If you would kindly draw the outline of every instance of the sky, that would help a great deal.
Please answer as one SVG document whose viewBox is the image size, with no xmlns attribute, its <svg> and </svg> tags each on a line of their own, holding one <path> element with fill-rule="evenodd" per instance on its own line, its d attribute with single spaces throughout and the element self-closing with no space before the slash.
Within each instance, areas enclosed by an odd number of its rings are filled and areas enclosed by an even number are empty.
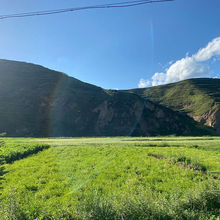
<svg viewBox="0 0 220 220">
<path fill-rule="evenodd" d="M 126 89 L 158 85 L 195 77 L 220 77 L 220 0 L 176 0 L 171 2 L 148 4 L 129 8 L 99 9 L 88 10 L 52 15 L 0 20 L 0 59 L 18 60 L 42 65 L 49 68 L 63 72 L 82 81 L 108 89 Z M 13 0 L 13 4 L 7 0 L 1 0 L 0 15 L 43 10 L 77 7 L 107 3 L 129 1 L 127 0 L 37 0 Z"/>
</svg>

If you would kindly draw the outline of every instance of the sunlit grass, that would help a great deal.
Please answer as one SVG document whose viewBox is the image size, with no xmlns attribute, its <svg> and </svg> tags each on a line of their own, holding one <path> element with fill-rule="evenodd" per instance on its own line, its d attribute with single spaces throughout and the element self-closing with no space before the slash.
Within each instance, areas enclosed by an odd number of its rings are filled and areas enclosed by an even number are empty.
<svg viewBox="0 0 220 220">
<path fill-rule="evenodd" d="M 10 144 L 27 143 L 46 143 L 52 146 L 39 153 L 5 166 L 7 172 L 4 176 L 5 180 L 2 183 L 1 197 L 2 201 L 2 216 L 6 219 L 105 219 L 211 219 L 216 219 L 220 214 L 220 181 L 217 174 L 220 169 L 220 137 L 181 137 L 133 138 L 125 137 L 107 138 L 92 138 L 30 139 L 8 138 L 4 140 Z M 206 170 L 193 170 L 183 164 L 185 163 L 191 166 L 204 166 Z M 164 156 L 158 158 L 151 156 L 156 154 Z"/>
</svg>

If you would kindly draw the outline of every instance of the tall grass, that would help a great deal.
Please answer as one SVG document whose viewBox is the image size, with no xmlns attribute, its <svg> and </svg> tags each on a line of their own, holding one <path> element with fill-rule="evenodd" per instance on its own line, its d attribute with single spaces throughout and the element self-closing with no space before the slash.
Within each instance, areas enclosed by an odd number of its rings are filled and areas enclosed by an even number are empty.
<svg viewBox="0 0 220 220">
<path fill-rule="evenodd" d="M 54 204 L 49 208 L 45 208 L 39 204 L 35 203 L 30 204 L 28 211 L 23 207 L 27 207 L 27 202 L 23 204 L 17 201 L 16 194 L 11 193 L 7 204 L 0 204 L 1 208 L 0 215 L 1 213 L 1 220 L 8 220 L 15 219 L 20 220 L 45 219 L 57 219 L 55 220 L 63 219 L 70 220 L 81 219 L 90 220 L 88 219 L 97 220 L 103 219 L 110 220 L 119 220 L 156 219 L 154 220 L 164 219 L 168 220 L 177 219 L 183 220 L 188 219 L 192 220 L 205 219 L 219 219 L 220 213 L 220 188 L 214 182 L 207 182 L 206 184 L 192 191 L 188 190 L 183 199 L 178 193 L 169 195 L 169 197 L 154 194 L 153 192 L 146 193 L 138 192 L 138 194 L 134 196 L 127 194 L 120 196 L 113 196 L 109 198 L 104 197 L 95 191 L 89 194 L 83 202 L 72 205 Z"/>
<path fill-rule="evenodd" d="M 116 220 L 129 219 L 190 219 L 194 220 L 205 219 L 218 219 L 220 215 L 220 183 L 218 178 L 213 178 L 212 172 L 220 170 L 219 151 L 211 150 L 204 150 L 199 144 L 197 148 L 181 147 L 176 147 L 177 138 L 175 137 L 175 146 L 169 142 L 169 146 L 163 146 L 163 143 L 167 143 L 167 138 L 161 138 L 163 142 L 151 141 L 157 146 L 137 147 L 138 139 L 129 143 L 129 137 L 122 144 L 119 137 L 117 145 L 114 138 L 92 139 L 72 139 L 67 143 L 77 141 L 73 145 L 61 146 L 62 141 L 58 139 L 58 144 L 49 149 L 5 165 L 5 171 L 0 198 L 0 220 L 7 220 L 11 219 L 24 220 L 77 219 L 112 219 Z M 33 143 L 14 143 L 6 141 L 6 145 L 13 147 L 18 146 L 31 146 Z M 197 171 L 184 166 L 177 166 L 177 164 L 184 164 L 188 166 L 197 167 Z M 39 142 L 34 140 L 33 146 L 38 146 Z M 158 158 L 152 155 L 160 155 Z M 143 144 L 144 140 L 138 143 Z"/>
<path fill-rule="evenodd" d="M 30 155 L 35 154 L 42 150 L 47 149 L 50 147 L 48 144 L 28 143 L 29 144 L 8 144 L 3 141 L 1 141 L 0 144 L 0 157 L 4 158 L 5 162 L 7 163 L 11 163 L 17 160 L 19 160 L 29 156 Z"/>
</svg>

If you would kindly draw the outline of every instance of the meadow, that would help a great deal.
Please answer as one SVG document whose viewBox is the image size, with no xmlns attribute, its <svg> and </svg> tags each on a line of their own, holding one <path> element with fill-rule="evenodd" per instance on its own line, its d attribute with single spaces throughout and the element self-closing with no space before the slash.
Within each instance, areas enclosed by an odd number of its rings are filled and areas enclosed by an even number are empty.
<svg viewBox="0 0 220 220">
<path fill-rule="evenodd" d="M 1 172 L 0 207 L 0 216 L 1 220 L 17 219 L 21 220 L 38 219 L 169 219 L 220 219 L 220 137 L 180 137 L 171 136 L 167 137 L 115 137 L 93 138 L 1 138 L 0 143 Z"/>
</svg>

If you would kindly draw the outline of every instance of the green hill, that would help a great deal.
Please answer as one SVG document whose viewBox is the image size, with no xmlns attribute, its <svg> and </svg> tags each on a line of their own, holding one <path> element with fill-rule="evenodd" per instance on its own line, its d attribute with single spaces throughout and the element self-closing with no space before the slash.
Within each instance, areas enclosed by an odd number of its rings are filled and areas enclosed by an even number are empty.
<svg viewBox="0 0 220 220">
<path fill-rule="evenodd" d="M 41 66 L 22 62 L 4 60 L 0 60 L 0 132 L 7 132 L 7 136 L 30 136 L 34 137 L 45 136 L 117 136 L 140 135 L 144 136 L 177 134 L 175 135 L 193 135 L 210 134 L 203 126 L 202 128 L 192 119 L 177 112 L 144 99 L 137 95 L 122 91 L 108 90 L 82 82 L 74 78 L 59 72 L 48 69 Z"/>
<path fill-rule="evenodd" d="M 131 91 L 137 94 L 146 99 L 153 101 L 169 108 L 175 111 L 183 112 L 202 124 L 210 126 L 220 131 L 220 79 L 200 78 L 196 79 L 191 79 L 182 81 L 175 83 L 164 85 L 143 89 L 135 89 Z"/>
</svg>

